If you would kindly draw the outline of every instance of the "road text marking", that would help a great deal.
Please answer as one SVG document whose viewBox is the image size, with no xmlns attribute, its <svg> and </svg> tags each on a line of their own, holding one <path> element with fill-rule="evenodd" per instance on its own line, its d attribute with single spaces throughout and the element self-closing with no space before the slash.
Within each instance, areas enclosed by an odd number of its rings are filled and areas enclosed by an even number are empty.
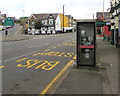
<svg viewBox="0 0 120 96">
<path fill-rule="evenodd" d="M 4 68 L 6 66 L 0 66 L 0 68 Z"/>
<path fill-rule="evenodd" d="M 48 71 L 53 69 L 56 65 L 60 63 L 59 61 L 54 61 L 40 60 L 35 59 L 31 59 L 27 61 L 26 60 L 26 64 L 18 64 L 17 67 L 22 67 L 23 68 L 24 67 L 29 68 L 33 67 L 37 65 L 37 67 L 34 68 L 36 69 L 40 68 L 44 70 L 48 70 Z M 38 65 L 38 64 L 39 64 L 40 65 Z"/>
</svg>

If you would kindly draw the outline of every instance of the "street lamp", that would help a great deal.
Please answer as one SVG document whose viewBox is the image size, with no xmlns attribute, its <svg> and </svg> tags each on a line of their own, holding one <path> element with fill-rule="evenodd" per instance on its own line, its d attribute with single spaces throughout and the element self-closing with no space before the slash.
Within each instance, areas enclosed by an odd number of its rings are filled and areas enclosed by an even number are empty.
<svg viewBox="0 0 120 96">
<path fill-rule="evenodd" d="M 63 5 L 63 34 L 64 32 L 64 6 L 66 5 Z"/>
<path fill-rule="evenodd" d="M 22 10 L 23 12 L 23 16 L 24 18 L 25 10 Z"/>
</svg>

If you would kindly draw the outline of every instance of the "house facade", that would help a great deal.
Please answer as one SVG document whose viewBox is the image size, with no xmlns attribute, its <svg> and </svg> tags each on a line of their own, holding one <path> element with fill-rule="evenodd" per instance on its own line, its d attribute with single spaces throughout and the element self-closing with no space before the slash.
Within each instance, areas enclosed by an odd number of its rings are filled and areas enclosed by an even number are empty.
<svg viewBox="0 0 120 96">
<path fill-rule="evenodd" d="M 111 29 L 110 22 L 110 13 L 108 12 L 103 12 L 105 13 L 101 12 L 97 12 L 96 15 L 97 19 L 103 20 L 103 21 L 107 23 L 107 24 L 102 27 L 97 27 L 97 31 L 99 35 L 106 37 L 109 37 L 110 39 L 111 35 L 111 32 L 110 27 Z"/>
<path fill-rule="evenodd" d="M 69 27 L 73 27 L 74 19 L 71 15 L 65 15 L 68 17 L 68 21 Z"/>
<path fill-rule="evenodd" d="M 43 31 L 46 32 L 47 31 L 49 33 L 55 33 L 55 28 L 56 30 L 55 25 L 56 24 L 55 21 L 57 19 L 58 15 L 58 13 L 53 13 L 55 14 L 33 14 L 29 17 L 28 26 L 32 28 L 35 28 L 35 23 L 36 21 L 40 21 L 41 23 L 40 27 L 41 25 L 41 29 L 40 29 L 43 33 Z"/>
<path fill-rule="evenodd" d="M 48 13 L 44 14 L 32 14 L 29 18 L 28 22 L 28 26 L 32 28 L 35 28 L 35 23 L 36 21 L 40 21 L 42 25 L 40 25 L 41 27 L 40 29 L 41 31 L 42 32 L 46 33 L 44 32 L 49 33 L 55 33 L 59 31 L 62 31 L 63 27 L 63 14 L 59 13 Z M 64 16 L 64 28 L 69 27 L 69 20 L 67 16 Z"/>
<path fill-rule="evenodd" d="M 110 2 L 111 6 L 110 4 L 111 8 L 110 13 L 111 22 L 111 26 L 112 36 L 111 39 L 112 37 L 111 44 L 116 45 L 117 46 L 115 47 L 120 46 L 120 0 L 111 0 Z"/>
<path fill-rule="evenodd" d="M 64 26 L 63 25 L 63 14 L 60 13 L 59 15 L 60 19 L 60 26 L 61 30 L 63 27 L 66 28 L 64 27 L 69 27 L 69 21 L 68 17 L 64 15 Z"/>
<path fill-rule="evenodd" d="M 1 26 L 6 18 L 6 14 L 2 14 L 0 10 L 0 24 Z"/>
</svg>

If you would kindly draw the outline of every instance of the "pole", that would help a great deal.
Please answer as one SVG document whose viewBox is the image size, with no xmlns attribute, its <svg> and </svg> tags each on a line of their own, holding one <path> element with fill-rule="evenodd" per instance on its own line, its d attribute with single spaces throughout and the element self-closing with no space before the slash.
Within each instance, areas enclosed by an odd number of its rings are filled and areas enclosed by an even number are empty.
<svg viewBox="0 0 120 96">
<path fill-rule="evenodd" d="M 104 0 L 103 1 L 103 18 L 102 18 L 104 22 Z M 103 40 L 105 40 L 104 31 L 104 24 L 102 29 L 103 31 Z"/>
<path fill-rule="evenodd" d="M 64 4 L 63 6 L 63 34 L 64 32 Z"/>
<path fill-rule="evenodd" d="M 25 11 L 23 10 L 22 9 L 23 13 L 23 18 L 24 16 Z"/>
<path fill-rule="evenodd" d="M 93 20 L 94 18 L 94 13 L 93 15 Z"/>
<path fill-rule="evenodd" d="M 103 21 L 104 19 L 104 0 L 103 1 Z"/>
</svg>

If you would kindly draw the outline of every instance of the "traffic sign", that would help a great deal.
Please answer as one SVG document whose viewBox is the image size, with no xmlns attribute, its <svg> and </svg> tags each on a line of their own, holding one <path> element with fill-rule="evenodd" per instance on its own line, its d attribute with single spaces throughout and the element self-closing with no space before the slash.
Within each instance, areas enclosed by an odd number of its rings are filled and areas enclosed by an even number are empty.
<svg viewBox="0 0 120 96">
<path fill-rule="evenodd" d="M 5 20 L 4 21 L 4 26 L 14 26 L 14 20 L 13 20 L 9 17 Z"/>
</svg>

